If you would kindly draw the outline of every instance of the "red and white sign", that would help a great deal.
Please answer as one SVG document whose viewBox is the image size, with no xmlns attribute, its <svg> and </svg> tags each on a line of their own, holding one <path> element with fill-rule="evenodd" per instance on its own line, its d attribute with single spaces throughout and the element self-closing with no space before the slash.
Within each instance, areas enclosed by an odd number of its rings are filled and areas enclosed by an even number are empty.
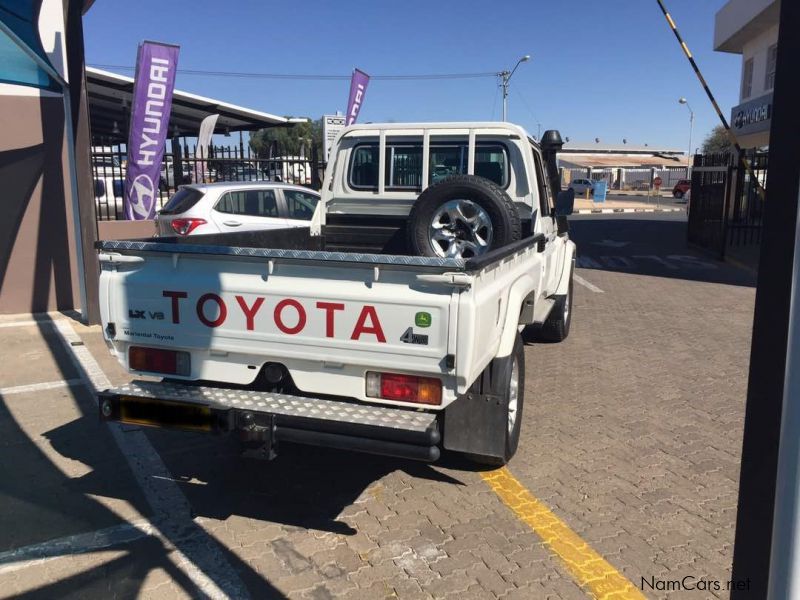
<svg viewBox="0 0 800 600">
<path fill-rule="evenodd" d="M 662 178 L 658 176 L 656 176 L 653 181 L 653 184 L 655 188 L 660 188 L 663 182 Z"/>
<path fill-rule="evenodd" d="M 371 305 L 358 305 L 359 314 L 351 330 L 336 334 L 336 313 L 347 309 L 344 303 L 318 301 L 308 307 L 294 298 L 283 298 L 272 307 L 265 307 L 266 318 L 283 334 L 296 335 L 305 329 L 308 319 L 308 311 L 317 311 L 325 314 L 325 338 L 346 337 L 357 342 L 365 335 L 380 343 L 386 343 L 386 338 L 375 307 Z M 227 302 L 217 293 L 205 293 L 194 303 L 195 313 L 199 322 L 209 328 L 215 328 L 224 324 L 229 317 L 229 310 L 237 310 L 229 298 Z M 265 302 L 265 297 L 258 296 L 248 301 L 244 296 L 235 295 L 236 306 L 245 319 L 246 330 L 251 331 L 255 329 L 255 319 Z M 191 310 L 182 305 L 181 301 L 187 299 L 189 295 L 186 291 L 162 290 L 162 296 L 171 299 L 171 320 L 173 324 L 180 324 L 187 313 L 191 316 Z"/>
</svg>

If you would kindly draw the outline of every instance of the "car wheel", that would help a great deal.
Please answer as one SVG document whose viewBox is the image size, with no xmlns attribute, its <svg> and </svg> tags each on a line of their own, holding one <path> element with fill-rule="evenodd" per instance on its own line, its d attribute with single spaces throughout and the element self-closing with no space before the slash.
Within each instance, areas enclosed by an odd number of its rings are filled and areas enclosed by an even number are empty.
<svg viewBox="0 0 800 600">
<path fill-rule="evenodd" d="M 467 457 L 475 463 L 499 467 L 508 463 L 517 451 L 521 432 L 524 399 L 525 377 L 525 364 L 524 345 L 521 335 L 517 334 L 513 350 L 509 357 L 495 358 L 486 369 L 490 371 L 491 380 L 496 384 L 495 393 L 502 397 L 507 416 L 504 431 L 495 433 L 505 439 L 503 457 L 468 454 Z"/>
<path fill-rule="evenodd" d="M 573 269 L 570 269 L 569 283 L 566 295 L 560 295 L 556 297 L 555 304 L 544 324 L 540 328 L 535 329 L 530 326 L 526 327 L 525 334 L 534 341 L 543 342 L 562 342 L 569 334 L 573 309 Z"/>
<path fill-rule="evenodd" d="M 679 199 L 683 198 L 684 194 L 681 190 L 674 190 L 673 193 L 673 197 L 677 199 Z"/>
<path fill-rule="evenodd" d="M 429 187 L 419 196 L 409 215 L 407 233 L 409 247 L 413 253 L 421 256 L 468 259 L 485 254 L 489 251 L 506 245 L 521 238 L 521 221 L 514 203 L 505 191 L 488 179 L 472 175 L 457 175 L 448 177 Z"/>
</svg>

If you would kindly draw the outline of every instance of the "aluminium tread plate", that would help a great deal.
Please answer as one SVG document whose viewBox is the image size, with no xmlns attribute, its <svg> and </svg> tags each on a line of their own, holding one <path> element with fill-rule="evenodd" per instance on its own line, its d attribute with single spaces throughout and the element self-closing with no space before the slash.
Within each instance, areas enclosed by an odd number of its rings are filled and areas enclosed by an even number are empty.
<svg viewBox="0 0 800 600">
<path fill-rule="evenodd" d="M 167 382 L 155 382 L 136 380 L 127 384 L 107 390 L 106 394 L 188 402 L 220 408 L 232 408 L 295 417 L 341 422 L 419 432 L 423 433 L 434 425 L 437 414 L 414 410 L 304 397 L 255 391 L 185 385 Z"/>
<path fill-rule="evenodd" d="M 325 261 L 374 265 L 388 265 L 439 268 L 463 270 L 468 262 L 464 259 L 456 258 L 430 257 L 330 251 L 281 249 L 191 244 L 181 244 L 132 240 L 110 240 L 99 242 L 97 246 L 102 251 L 122 251 L 129 250 L 147 252 L 237 256 L 255 258 Z"/>
</svg>

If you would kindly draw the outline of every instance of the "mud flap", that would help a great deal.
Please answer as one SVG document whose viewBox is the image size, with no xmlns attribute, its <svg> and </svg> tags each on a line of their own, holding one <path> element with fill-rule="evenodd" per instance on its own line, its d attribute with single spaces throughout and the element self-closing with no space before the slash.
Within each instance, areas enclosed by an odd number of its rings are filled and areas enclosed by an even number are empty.
<svg viewBox="0 0 800 600">
<path fill-rule="evenodd" d="M 444 412 L 444 426 L 443 447 L 448 450 L 484 456 L 501 457 L 505 456 L 508 412 L 508 400 L 507 387 L 510 374 L 504 372 L 510 368 L 510 361 L 494 359 L 467 392 L 446 408 Z"/>
</svg>

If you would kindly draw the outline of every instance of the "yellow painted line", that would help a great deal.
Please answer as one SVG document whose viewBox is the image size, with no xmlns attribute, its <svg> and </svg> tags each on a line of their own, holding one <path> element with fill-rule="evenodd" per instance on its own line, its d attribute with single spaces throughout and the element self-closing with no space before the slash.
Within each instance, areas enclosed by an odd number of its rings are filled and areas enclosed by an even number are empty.
<svg viewBox="0 0 800 600">
<path fill-rule="evenodd" d="M 494 471 L 482 473 L 482 478 L 509 508 L 540 537 L 549 550 L 561 559 L 576 582 L 586 591 L 598 600 L 644 600 L 645 596 L 629 581 L 573 531 L 545 505 L 528 491 L 504 466 Z"/>
</svg>

